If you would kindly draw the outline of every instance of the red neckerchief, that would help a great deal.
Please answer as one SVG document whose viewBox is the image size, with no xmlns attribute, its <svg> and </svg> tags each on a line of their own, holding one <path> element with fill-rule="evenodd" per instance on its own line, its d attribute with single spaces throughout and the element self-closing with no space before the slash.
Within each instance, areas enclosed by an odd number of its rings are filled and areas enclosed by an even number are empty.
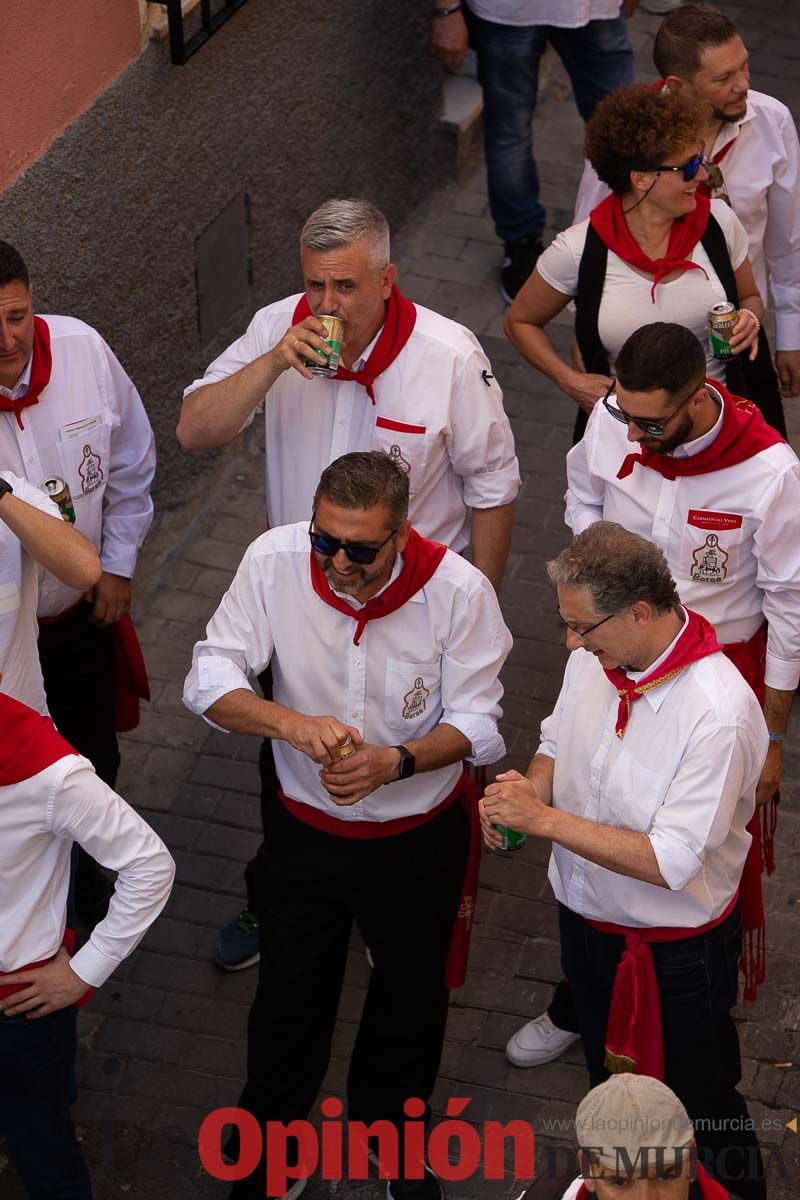
<svg viewBox="0 0 800 1200">
<path fill-rule="evenodd" d="M 21 412 L 24 408 L 37 404 L 41 393 L 50 381 L 52 365 L 49 327 L 41 317 L 34 316 L 34 327 L 31 372 L 27 391 L 24 397 L 14 400 L 0 394 L 0 411 L 14 412 L 19 428 L 24 429 Z"/>
<path fill-rule="evenodd" d="M 704 381 L 721 395 L 723 402 L 723 418 L 721 430 L 711 444 L 697 454 L 689 457 L 677 457 L 653 453 L 642 446 L 639 453 L 631 453 L 626 456 L 617 474 L 618 479 L 626 478 L 637 464 L 651 468 L 668 479 L 704 474 L 740 464 L 770 447 L 784 442 L 782 436 L 766 423 L 761 413 L 752 402 L 731 393 L 718 381 L 708 380 Z"/>
<path fill-rule="evenodd" d="M 658 668 L 637 681 L 631 680 L 622 668 L 604 669 L 605 675 L 617 690 L 620 699 L 615 730 L 618 739 L 623 737 L 628 724 L 632 704 L 648 691 L 672 678 L 690 664 L 722 649 L 717 640 L 714 628 L 703 616 L 686 608 L 688 620 L 671 652 Z"/>
<path fill-rule="evenodd" d="M 695 1181 L 701 1200 L 730 1200 L 729 1193 L 723 1185 L 709 1176 L 702 1164 L 698 1162 Z M 595 1193 L 589 1192 L 584 1183 L 582 1183 L 576 1195 L 575 1200 L 593 1200 Z"/>
<path fill-rule="evenodd" d="M 386 316 L 376 343 L 362 371 L 352 372 L 340 365 L 334 378 L 338 380 L 352 380 L 364 386 L 373 405 L 376 403 L 374 388 L 375 380 L 393 363 L 405 346 L 414 328 L 417 313 L 415 305 L 409 300 L 393 285 L 386 306 Z M 292 319 L 292 325 L 313 314 L 305 294 L 297 304 Z"/>
<path fill-rule="evenodd" d="M 0 786 L 12 786 L 39 773 L 66 755 L 73 755 L 77 752 L 57 732 L 50 718 L 43 716 L 8 695 L 0 693 Z"/>
<path fill-rule="evenodd" d="M 430 580 L 446 552 L 445 546 L 422 537 L 412 528 L 403 555 L 403 568 L 395 580 L 378 595 L 372 598 L 360 609 L 356 609 L 334 593 L 312 550 L 310 554 L 311 581 L 315 592 L 323 601 L 356 622 L 356 631 L 352 642 L 358 645 L 367 622 L 388 615 L 401 607 Z"/>
<path fill-rule="evenodd" d="M 698 269 L 707 274 L 702 266 L 689 260 L 688 256 L 705 233 L 710 213 L 710 201 L 697 193 L 695 209 L 690 213 L 673 221 L 665 257 L 654 260 L 648 257 L 633 237 L 626 222 L 620 197 L 612 194 L 608 196 L 592 210 L 589 218 L 592 226 L 606 246 L 632 267 L 655 276 L 651 291 L 651 300 L 655 304 L 655 289 L 664 276 L 677 269 L 685 270 Z"/>
</svg>

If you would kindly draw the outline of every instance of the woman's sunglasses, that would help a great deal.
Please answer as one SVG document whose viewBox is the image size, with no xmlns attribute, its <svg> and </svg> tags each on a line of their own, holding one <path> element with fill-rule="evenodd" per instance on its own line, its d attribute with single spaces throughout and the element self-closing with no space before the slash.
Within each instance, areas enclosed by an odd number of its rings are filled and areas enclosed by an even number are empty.
<svg viewBox="0 0 800 1200">
<path fill-rule="evenodd" d="M 692 181 L 697 175 L 699 170 L 706 163 L 704 148 L 683 164 L 671 166 L 664 165 L 658 166 L 650 166 L 639 168 L 644 172 L 663 172 L 682 173 L 683 181 L 688 182 Z"/>
<path fill-rule="evenodd" d="M 357 565 L 369 565 L 373 563 L 381 549 L 398 533 L 398 529 L 393 530 L 385 540 L 377 547 L 371 546 L 356 542 L 343 542 L 329 535 L 313 530 L 313 516 L 308 532 L 312 548 L 315 552 L 326 557 L 333 558 L 342 549 L 349 560 Z"/>
</svg>

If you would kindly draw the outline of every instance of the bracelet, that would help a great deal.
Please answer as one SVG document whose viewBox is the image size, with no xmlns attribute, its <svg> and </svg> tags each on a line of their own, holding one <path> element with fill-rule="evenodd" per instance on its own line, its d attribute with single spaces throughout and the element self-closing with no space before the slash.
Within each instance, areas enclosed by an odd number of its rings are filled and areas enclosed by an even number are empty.
<svg viewBox="0 0 800 1200">
<path fill-rule="evenodd" d="M 761 322 L 757 315 L 753 310 L 748 307 L 740 307 L 739 312 L 746 312 L 755 320 L 757 328 L 757 332 L 760 331 L 761 326 Z"/>
<path fill-rule="evenodd" d="M 786 737 L 786 733 L 770 731 L 769 734 L 769 742 L 783 742 Z"/>
<path fill-rule="evenodd" d="M 434 18 L 443 18 L 461 10 L 462 6 L 460 0 L 459 2 L 444 8 L 434 8 L 433 13 Z"/>
</svg>

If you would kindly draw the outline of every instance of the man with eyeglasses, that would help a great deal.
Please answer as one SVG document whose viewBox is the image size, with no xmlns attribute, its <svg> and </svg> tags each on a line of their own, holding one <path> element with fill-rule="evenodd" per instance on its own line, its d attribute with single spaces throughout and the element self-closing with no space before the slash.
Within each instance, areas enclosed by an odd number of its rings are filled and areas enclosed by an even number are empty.
<svg viewBox="0 0 800 1200">
<path fill-rule="evenodd" d="M 732 395 L 719 383 L 704 379 L 705 354 L 696 337 L 682 325 L 657 323 L 641 327 L 623 346 L 616 361 L 617 378 L 602 403 L 595 406 L 584 437 L 567 455 L 566 522 L 576 536 L 600 520 L 613 520 L 654 542 L 665 554 L 683 601 L 712 623 L 727 655 L 734 661 L 761 701 L 769 732 L 769 750 L 757 788 L 749 869 L 760 882 L 761 857 L 768 871 L 774 868 L 775 793 L 780 784 L 783 744 L 793 697 L 800 678 L 800 539 L 793 534 L 800 508 L 800 463 L 789 445 L 766 423 L 752 404 Z M 521 1028 L 508 1043 L 507 1054 L 516 1065 L 535 1066 L 556 1058 L 578 1037 L 570 990 L 559 984 L 547 1012 Z M 763 913 L 757 901 L 744 915 L 749 944 L 763 939 Z M 763 940 L 757 976 L 764 977 Z"/>
<path fill-rule="evenodd" d="M 260 977 L 249 1025 L 248 1078 L 240 1104 L 260 1121 L 305 1119 L 327 1070 L 353 920 L 375 958 L 350 1069 L 347 1110 L 350 1120 L 387 1120 L 401 1128 L 407 1099 L 428 1100 L 438 1072 L 450 986 L 459 986 L 466 962 L 464 937 L 471 920 L 480 843 L 476 799 L 461 762 L 494 763 L 506 752 L 497 726 L 502 689 L 497 677 L 512 643 L 487 577 L 460 556 L 418 535 L 408 522 L 408 475 L 383 452 L 357 452 L 341 457 L 324 470 L 314 498 L 312 520 L 271 530 L 252 543 L 194 655 L 184 694 L 185 704 L 218 728 L 272 738 L 280 788 L 279 801 L 265 812 L 265 842 L 259 861 Z M 430 1173 L 423 1181 L 392 1181 L 392 1199 L 439 1200 L 439 1184 Z M 247 680 L 272 662 L 275 700 L 259 699 Z M 264 1196 L 258 1171 L 234 1186 L 233 1197 Z"/>
<path fill-rule="evenodd" d="M 660 1079 L 677 1094 L 696 1126 L 698 1149 L 709 1170 L 743 1200 L 764 1200 L 763 1164 L 745 1100 L 737 1090 L 741 1072 L 738 1035 L 730 1013 L 736 1002 L 744 907 L 752 900 L 746 866 L 756 786 L 769 742 L 758 699 L 719 645 L 712 624 L 682 601 L 664 555 L 653 542 L 610 521 L 595 521 L 548 566 L 571 653 L 554 712 L 542 722 L 540 745 L 524 777 L 514 770 L 498 776 L 479 805 L 485 840 L 490 847 L 499 846 L 498 825 L 553 842 L 548 874 L 559 908 L 561 962 L 571 989 L 592 1088 L 612 1074 L 628 1071 Z"/>
<path fill-rule="evenodd" d="M 706 3 L 678 6 L 662 23 L 655 38 L 653 57 L 663 85 L 671 90 L 691 89 L 709 103 L 709 118 L 704 134 L 708 183 L 701 190 L 730 204 L 748 233 L 749 257 L 760 295 L 765 303 L 770 293 L 776 316 L 776 367 L 783 397 L 800 395 L 800 144 L 791 111 L 775 97 L 750 89 L 748 51 L 734 23 L 723 13 Z M 608 192 L 587 161 L 576 202 L 575 223 L 585 218 Z"/>
</svg>

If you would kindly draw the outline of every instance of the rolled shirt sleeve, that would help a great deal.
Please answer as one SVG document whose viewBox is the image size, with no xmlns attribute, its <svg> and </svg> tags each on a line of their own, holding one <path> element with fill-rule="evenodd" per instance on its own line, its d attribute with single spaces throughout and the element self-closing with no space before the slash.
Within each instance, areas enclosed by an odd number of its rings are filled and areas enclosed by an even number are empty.
<svg viewBox="0 0 800 1200">
<path fill-rule="evenodd" d="M 73 839 L 103 866 L 117 872 L 116 884 L 106 917 L 94 928 L 89 940 L 70 960 L 76 974 L 90 986 L 100 987 L 125 958 L 133 951 L 166 904 L 174 880 L 175 864 L 160 838 L 127 803 L 100 779 L 86 760 L 76 757 L 48 805 L 48 828 L 58 837 Z"/>
<path fill-rule="evenodd" d="M 235 374 L 269 351 L 280 339 L 285 330 L 276 328 L 274 319 L 272 315 L 275 307 L 271 305 L 256 312 L 244 333 L 229 346 L 210 364 L 201 378 L 195 380 L 184 389 L 183 399 L 204 386 L 219 382 Z M 264 397 L 245 421 L 242 430 L 251 424 L 256 414 L 263 410 Z"/>
<path fill-rule="evenodd" d="M 462 479 L 464 504 L 471 508 L 487 509 L 501 506 L 514 501 L 521 485 L 521 480 L 512 431 L 503 404 L 503 393 L 492 373 L 491 364 L 481 350 L 476 348 L 461 364 L 454 379 L 454 392 L 446 434 L 448 450 L 454 473 Z"/>
<path fill-rule="evenodd" d="M 494 589 L 485 577 L 476 574 L 474 585 L 468 592 L 458 592 L 449 639 L 442 656 L 441 698 L 443 711 L 441 721 L 458 729 L 472 743 L 469 761 L 477 765 L 487 765 L 497 761 L 505 755 L 505 745 L 496 723 L 502 712 L 500 705 L 503 689 L 498 676 L 512 645 L 511 636 L 503 620 Z"/>
<path fill-rule="evenodd" d="M 764 506 L 765 515 L 753 538 L 757 562 L 756 583 L 763 595 L 763 614 L 768 623 L 768 635 L 766 669 L 766 685 L 777 690 L 795 690 L 800 680 L 800 539 L 790 532 L 800 510 L 800 464 L 795 463 L 783 471 Z"/>
<path fill-rule="evenodd" d="M 772 184 L 767 191 L 768 214 L 764 242 L 764 248 L 771 291 L 776 313 L 776 349 L 781 350 L 800 350 L 800 145 L 797 132 L 790 112 L 786 109 L 781 125 L 784 153 L 776 168 Z"/>
</svg>

